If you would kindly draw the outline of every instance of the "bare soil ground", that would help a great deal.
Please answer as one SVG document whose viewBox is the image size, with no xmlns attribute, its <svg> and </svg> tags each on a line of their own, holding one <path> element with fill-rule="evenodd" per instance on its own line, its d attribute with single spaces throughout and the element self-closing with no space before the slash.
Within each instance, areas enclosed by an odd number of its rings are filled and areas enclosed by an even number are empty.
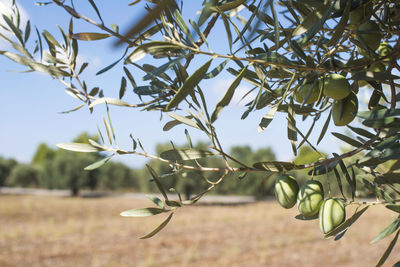
<svg viewBox="0 0 400 267">
<path fill-rule="evenodd" d="M 395 218 L 394 214 L 383 207 L 371 207 L 340 241 L 324 240 L 317 221 L 300 221 L 293 218 L 297 213 L 296 208 L 285 210 L 281 208 L 273 201 L 258 202 L 251 204 L 235 206 L 198 206 L 186 207 L 178 210 L 167 227 L 155 237 L 142 241 L 138 237 L 148 232 L 165 218 L 165 214 L 143 218 L 124 218 L 119 216 L 120 212 L 127 209 L 151 206 L 150 200 L 136 200 L 124 198 L 103 198 L 89 199 L 43 196 L 10 196 L 0 195 L 0 266 L 189 266 L 362 266 L 374 266 L 390 242 L 390 237 L 372 245 L 368 243 L 386 226 Z M 400 259 L 400 243 L 395 248 L 385 266 L 391 266 Z"/>
</svg>

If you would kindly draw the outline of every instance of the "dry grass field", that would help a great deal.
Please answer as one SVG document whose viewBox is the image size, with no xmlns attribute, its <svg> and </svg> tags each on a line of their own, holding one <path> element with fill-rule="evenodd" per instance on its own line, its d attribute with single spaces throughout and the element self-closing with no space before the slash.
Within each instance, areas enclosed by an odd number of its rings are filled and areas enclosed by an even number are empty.
<svg viewBox="0 0 400 267">
<path fill-rule="evenodd" d="M 91 199 L 36 196 L 0 196 L 0 266 L 185 266 L 350 266 L 374 266 L 390 241 L 390 237 L 373 245 L 368 244 L 379 231 L 393 220 L 393 214 L 382 207 L 371 208 L 348 232 L 344 238 L 338 242 L 323 239 L 317 221 L 299 221 L 295 219 L 296 209 L 284 210 L 274 202 L 259 202 L 252 204 L 236 206 L 192 206 L 178 210 L 168 226 L 156 236 L 147 240 L 141 240 L 137 238 L 150 230 L 163 219 L 164 214 L 145 218 L 121 218 L 118 213 L 123 210 L 151 205 L 150 201 L 121 198 L 103 198 Z M 400 259 L 400 244 L 398 244 L 385 266 L 391 266 Z"/>
</svg>

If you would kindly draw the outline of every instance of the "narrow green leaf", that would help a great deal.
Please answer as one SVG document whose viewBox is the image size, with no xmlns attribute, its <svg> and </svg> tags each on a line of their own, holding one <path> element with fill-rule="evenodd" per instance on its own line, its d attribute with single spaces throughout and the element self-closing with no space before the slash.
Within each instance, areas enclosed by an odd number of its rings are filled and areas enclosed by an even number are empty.
<svg viewBox="0 0 400 267">
<path fill-rule="evenodd" d="M 120 58 L 119 60 L 118 60 L 102 69 L 95 74 L 98 75 L 99 75 L 109 70 L 118 64 L 121 60 Z"/>
<path fill-rule="evenodd" d="M 76 152 L 97 152 L 101 151 L 100 149 L 88 144 L 82 143 L 60 143 L 56 145 L 56 146 L 62 149 L 63 149 Z"/>
<path fill-rule="evenodd" d="M 338 234 L 349 228 L 353 223 L 357 221 L 362 214 L 370 207 L 368 206 L 365 207 L 359 211 L 356 212 L 353 216 L 348 219 L 343 223 L 333 230 L 332 231 L 325 234 L 324 238 L 329 238 Z"/>
<path fill-rule="evenodd" d="M 168 113 L 166 114 L 180 123 L 182 123 L 195 128 L 200 129 L 200 128 L 197 124 L 197 123 L 190 119 L 194 117 L 192 116 L 186 116 L 186 117 L 176 114 L 172 113 Z M 176 124 L 175 124 L 171 127 L 170 128 L 171 124 L 168 125 L 167 127 L 167 124 L 163 127 L 168 130 L 172 128 L 172 127 L 178 125 Z M 165 129 L 164 131 L 166 131 Z"/>
<path fill-rule="evenodd" d="M 168 122 L 164 125 L 163 130 L 164 131 L 168 131 L 174 127 L 183 123 L 182 121 L 175 119 L 173 120 Z M 192 125 L 196 125 L 196 126 L 192 126 L 198 128 L 196 124 L 196 123 L 191 120 L 194 117 L 190 115 L 189 116 L 185 116 L 184 118 L 190 120 L 186 122 L 193 123 L 195 123 Z M 180 117 L 183 117 L 179 115 L 177 115 Z"/>
<path fill-rule="evenodd" d="M 331 172 L 335 167 L 338 163 L 338 161 L 334 161 L 326 165 L 322 165 L 317 167 L 313 169 L 308 172 L 308 175 L 312 176 L 315 175 L 322 175 Z"/>
<path fill-rule="evenodd" d="M 335 29 L 335 31 L 327 45 L 330 46 L 332 46 L 338 43 L 339 39 L 343 36 L 343 33 L 347 24 L 351 7 L 352 1 L 347 1 L 346 5 L 340 20 Z"/>
<path fill-rule="evenodd" d="M 92 6 L 96 13 L 102 23 L 103 25 L 104 23 L 104 22 L 98 9 L 93 0 L 88 0 Z"/>
<path fill-rule="evenodd" d="M 174 97 L 167 106 L 166 109 L 169 110 L 175 107 L 193 91 L 195 86 L 197 86 L 204 77 L 212 61 L 212 59 L 208 61 L 198 69 L 190 76 L 186 79 L 183 85 L 179 88 Z"/>
<path fill-rule="evenodd" d="M 66 111 L 60 112 L 60 114 L 67 114 L 78 110 L 84 106 L 86 105 L 84 104 L 81 105 L 73 109 Z"/>
<path fill-rule="evenodd" d="M 292 146 L 292 149 L 295 156 L 297 155 L 297 149 L 296 151 L 297 143 L 297 133 L 296 126 L 295 113 L 293 99 L 291 99 L 291 101 L 289 105 L 288 106 L 288 111 L 287 116 L 288 114 L 287 123 L 287 131 L 288 139 L 289 139 Z"/>
<path fill-rule="evenodd" d="M 390 73 L 384 72 L 377 72 L 369 71 L 363 72 L 365 71 L 360 71 L 351 77 L 352 80 L 358 80 L 373 81 L 380 82 L 390 80 L 395 80 L 400 78 L 399 76 L 394 75 Z"/>
<path fill-rule="evenodd" d="M 92 41 L 104 39 L 113 36 L 110 34 L 101 33 L 89 32 L 82 32 L 80 33 L 72 34 L 71 38 L 84 41 Z"/>
<path fill-rule="evenodd" d="M 224 60 L 221 64 L 216 67 L 210 72 L 205 75 L 204 79 L 210 79 L 215 77 L 222 72 L 222 71 L 226 65 L 229 61 L 231 59 L 228 59 Z"/>
<path fill-rule="evenodd" d="M 271 108 L 267 113 L 261 120 L 258 126 L 258 131 L 259 133 L 266 129 L 272 121 L 277 110 L 277 109 L 276 105 L 275 107 Z"/>
<path fill-rule="evenodd" d="M 97 105 L 101 104 L 106 103 L 110 105 L 123 106 L 129 107 L 133 106 L 128 103 L 121 100 L 109 97 L 102 97 L 104 98 L 99 98 L 92 102 L 89 106 L 89 108 L 92 108 Z"/>
<path fill-rule="evenodd" d="M 378 197 L 382 198 L 389 203 L 394 204 L 395 202 L 391 196 L 390 198 L 390 195 L 380 188 L 366 179 L 364 177 L 362 180 L 364 184 L 365 187 L 372 192 Z"/>
<path fill-rule="evenodd" d="M 358 134 L 367 138 L 374 138 L 375 136 L 375 134 L 371 133 L 368 131 L 364 129 L 360 128 L 354 127 L 347 125 L 348 129 L 349 128 L 354 132 Z"/>
<path fill-rule="evenodd" d="M 165 200 L 168 200 L 168 198 L 166 194 L 165 190 L 158 176 L 158 175 L 150 165 L 146 164 L 146 166 L 152 177 L 153 177 L 154 181 L 155 182 L 157 187 L 164 197 Z M 140 143 L 139 141 L 139 145 L 141 145 Z"/>
<path fill-rule="evenodd" d="M 173 150 L 168 150 L 161 153 L 160 157 L 164 159 L 173 161 L 180 160 L 192 160 L 197 159 L 204 158 L 217 155 L 218 154 L 210 151 L 198 149 L 171 149 Z"/>
<path fill-rule="evenodd" d="M 329 3 L 329 7 L 325 7 L 325 11 L 320 10 L 324 13 L 322 15 L 321 17 L 319 13 L 318 15 L 318 19 L 320 19 L 315 23 L 312 24 L 311 28 L 306 31 L 300 38 L 295 41 L 301 46 L 307 45 L 311 39 L 315 36 L 316 33 L 320 31 L 325 23 L 325 22 L 329 17 L 331 13 L 334 6 L 335 2 L 331 2 Z M 313 12 L 312 12 L 308 14 L 313 14 Z M 325 5 L 320 5 L 323 6 Z M 319 9 L 318 7 L 317 10 Z"/>
<path fill-rule="evenodd" d="M 87 61 L 86 63 L 85 61 L 81 66 L 81 67 L 78 72 L 78 75 L 80 75 L 88 65 Z"/>
<path fill-rule="evenodd" d="M 149 233 L 139 238 L 142 239 L 146 239 L 151 237 L 158 233 L 160 231 L 168 224 L 171 219 L 173 215 L 173 213 L 171 213 L 165 221 L 164 221 L 152 231 Z"/>
<path fill-rule="evenodd" d="M 149 207 L 151 208 L 143 208 L 133 209 L 121 212 L 120 215 L 124 217 L 144 217 L 156 215 L 165 212 L 169 211 L 168 210 L 157 208 Z"/>
<path fill-rule="evenodd" d="M 289 162 L 271 161 L 269 162 L 260 162 L 253 164 L 253 166 L 254 168 L 261 169 L 272 172 L 284 172 L 297 169 L 299 168 L 298 166 L 294 164 Z"/>
<path fill-rule="evenodd" d="M 128 69 L 124 66 L 123 68 L 125 73 L 127 76 L 133 88 L 136 88 L 137 86 L 135 81 L 132 75 Z"/>
<path fill-rule="evenodd" d="M 389 204 L 385 206 L 387 208 L 398 213 L 400 213 L 400 205 L 396 204 Z"/>
<path fill-rule="evenodd" d="M 328 116 L 326 122 L 325 122 L 320 134 L 318 139 L 317 144 L 321 143 L 320 142 L 323 138 L 328 128 L 330 121 L 332 112 L 330 111 Z"/>
<path fill-rule="evenodd" d="M 372 244 L 382 239 L 383 239 L 393 233 L 398 229 L 399 229 L 400 225 L 400 217 L 398 217 L 389 225 L 378 234 L 370 243 Z"/>
<path fill-rule="evenodd" d="M 274 20 L 274 28 L 275 46 L 275 50 L 278 50 L 280 46 L 280 42 L 279 44 L 280 38 L 280 29 L 279 24 L 278 17 L 276 13 L 274 5 L 274 1 L 269 1 L 270 5 L 272 16 Z"/>
<path fill-rule="evenodd" d="M 161 75 L 162 74 L 166 71 L 174 66 L 181 60 L 185 57 L 178 57 L 178 58 L 171 60 L 161 66 L 157 68 L 156 68 L 150 72 L 149 72 L 142 78 L 144 81 L 149 80 Z"/>
<path fill-rule="evenodd" d="M 179 45 L 172 43 L 160 41 L 151 41 L 153 42 L 145 43 L 135 48 L 133 52 L 129 55 L 125 61 L 125 64 L 132 63 L 133 63 L 141 59 L 147 54 L 168 53 L 172 53 L 181 50 L 181 48 Z"/>
<path fill-rule="evenodd" d="M 178 201 L 168 200 L 167 199 L 166 203 L 168 206 L 173 207 L 181 207 L 181 205 Z"/>
<path fill-rule="evenodd" d="M 24 43 L 20 29 L 11 21 L 9 17 L 3 14 L 2 16 L 4 20 L 17 38 L 20 42 L 22 44 Z"/>
<path fill-rule="evenodd" d="M 178 25 L 179 27 L 187 38 L 189 42 L 194 43 L 193 37 L 192 36 L 189 30 L 187 25 L 184 20 L 181 14 L 178 9 L 175 5 L 172 5 L 171 8 L 173 10 L 172 13 L 175 19 L 175 21 Z"/>
<path fill-rule="evenodd" d="M 207 46 L 211 53 L 211 51 L 212 51 L 208 42 L 207 43 L 207 39 L 203 33 L 200 29 L 198 25 L 194 21 L 189 19 L 189 22 L 192 26 L 196 32 L 202 40 Z"/>
<path fill-rule="evenodd" d="M 309 12 L 307 16 L 303 19 L 302 23 L 293 31 L 292 36 L 297 36 L 302 34 L 308 31 L 322 18 L 323 14 L 327 9 L 327 5 L 321 5 L 316 9 L 312 11 L 314 12 Z"/>
<path fill-rule="evenodd" d="M 338 241 L 339 240 L 344 236 L 348 229 L 345 230 L 337 235 L 335 236 L 334 241 Z"/>
<path fill-rule="evenodd" d="M 332 132 L 332 136 L 333 135 L 339 139 L 351 145 L 351 146 L 358 147 L 362 146 L 363 144 L 358 141 L 353 139 L 346 135 L 340 133 L 334 132 Z"/>
<path fill-rule="evenodd" d="M 105 158 L 90 165 L 84 168 L 84 170 L 93 170 L 98 168 L 102 166 L 110 160 L 114 155 L 112 155 L 110 156 Z"/>
<path fill-rule="evenodd" d="M 390 185 L 396 184 L 400 184 L 400 173 L 385 173 L 387 174 L 383 174 L 376 177 L 374 181 L 379 185 L 384 184 L 392 184 Z"/>
<path fill-rule="evenodd" d="M 133 89 L 134 93 L 138 95 L 151 95 L 163 93 L 162 92 L 166 90 L 158 86 L 154 85 L 148 85 L 146 86 L 138 86 Z"/>
<path fill-rule="evenodd" d="M 61 47 L 61 46 L 55 38 L 46 30 L 44 30 L 43 33 L 42 33 L 44 37 L 47 41 L 49 43 L 53 44 L 54 46 Z"/>
<path fill-rule="evenodd" d="M 29 19 L 26 24 L 24 38 L 24 39 L 25 44 L 28 40 L 31 32 L 31 28 L 30 21 Z"/>
<path fill-rule="evenodd" d="M 108 122 L 104 116 L 103 119 L 103 120 L 107 135 L 110 145 L 112 144 L 112 134 L 110 126 Z"/>
<path fill-rule="evenodd" d="M 379 267 L 383 265 L 389 256 L 393 249 L 398 239 L 400 233 L 399 229 L 393 239 L 384 253 L 381 257 L 379 261 L 376 265 L 376 267 Z"/>
<path fill-rule="evenodd" d="M 229 18 L 228 20 L 227 16 L 223 15 L 221 16 L 224 24 L 225 30 L 227 36 L 227 40 L 229 45 L 229 50 L 231 53 L 232 49 L 232 34 L 229 22 Z"/>
<path fill-rule="evenodd" d="M 236 8 L 245 3 L 247 1 L 245 0 L 232 0 L 230 1 L 226 1 L 219 3 L 218 2 L 218 7 L 221 11 L 225 12 Z"/>
<path fill-rule="evenodd" d="M 223 98 L 218 102 L 214 111 L 212 114 L 211 119 L 212 124 L 218 117 L 223 108 L 228 105 L 231 101 L 233 97 L 234 93 L 236 89 L 239 85 L 242 79 L 244 73 L 247 68 L 246 66 L 245 68 L 243 68 L 239 74 L 232 83 L 226 92 Z"/>
<path fill-rule="evenodd" d="M 125 77 L 122 77 L 121 80 L 121 82 L 119 94 L 119 99 L 122 99 L 126 91 L 127 82 Z"/>
<path fill-rule="evenodd" d="M 318 219 L 318 214 L 314 216 L 307 216 L 300 214 L 296 215 L 295 218 L 299 220 L 303 220 L 305 221 Z"/>
<path fill-rule="evenodd" d="M 163 203 L 158 197 L 149 195 L 146 195 L 147 199 L 148 198 L 154 203 L 162 209 L 166 210 L 165 209 L 165 207 Z"/>
<path fill-rule="evenodd" d="M 192 148 L 193 148 L 193 146 L 191 138 L 188 130 L 186 129 L 185 128 L 185 133 L 188 143 L 189 147 Z"/>
<path fill-rule="evenodd" d="M 336 166 L 334 169 L 333 167 L 334 174 L 335 172 L 335 178 L 336 176 L 338 186 L 342 196 L 346 199 L 345 195 L 344 194 L 343 188 L 341 180 L 341 178 L 338 171 L 337 172 Z"/>
<path fill-rule="evenodd" d="M 388 118 L 386 117 L 400 116 L 400 109 L 389 109 L 383 108 L 385 109 L 375 109 L 370 111 L 366 111 L 357 113 L 357 116 L 364 119 L 369 120 L 378 120 Z"/>
</svg>

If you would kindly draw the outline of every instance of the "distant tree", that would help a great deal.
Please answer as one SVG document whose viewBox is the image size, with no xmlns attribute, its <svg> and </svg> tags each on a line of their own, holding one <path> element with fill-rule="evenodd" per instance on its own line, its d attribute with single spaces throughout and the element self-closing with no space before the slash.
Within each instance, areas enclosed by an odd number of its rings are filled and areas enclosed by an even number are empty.
<svg viewBox="0 0 400 267">
<path fill-rule="evenodd" d="M 24 164 L 20 163 L 19 164 L 15 166 L 12 170 L 10 174 L 9 181 L 9 185 L 11 186 L 30 187 L 32 186 L 37 187 L 39 184 L 39 169 L 34 166 L 28 164 Z"/>
<path fill-rule="evenodd" d="M 2 157 L 0 157 L 0 187 L 7 185 L 7 180 L 13 168 L 17 165 L 17 161 L 13 159 L 5 159 Z"/>
<path fill-rule="evenodd" d="M 32 160 L 32 164 L 37 165 L 41 165 L 45 163 L 47 161 L 52 159 L 55 155 L 56 151 L 48 146 L 48 145 L 44 143 L 40 143 L 35 153 Z"/>
</svg>

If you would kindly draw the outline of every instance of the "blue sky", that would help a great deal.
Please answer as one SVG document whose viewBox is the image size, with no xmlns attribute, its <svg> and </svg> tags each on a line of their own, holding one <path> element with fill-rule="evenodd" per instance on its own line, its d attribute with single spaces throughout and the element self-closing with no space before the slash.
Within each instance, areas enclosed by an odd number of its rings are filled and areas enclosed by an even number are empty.
<svg viewBox="0 0 400 267">
<path fill-rule="evenodd" d="M 66 94 L 63 87 L 60 83 L 41 73 L 17 73 L 9 71 L 23 70 L 23 68 L 4 57 L 0 57 L 0 74 L 1 86 L 0 91 L 1 107 L 0 156 L 12 157 L 24 162 L 29 162 L 38 144 L 44 142 L 52 146 L 58 143 L 70 141 L 84 130 L 95 135 L 97 125 L 102 126 L 102 118 L 105 114 L 105 106 L 97 106 L 94 113 L 90 114 L 87 108 L 68 114 L 58 113 L 79 106 L 80 102 Z M 255 149 L 268 146 L 272 147 L 279 160 L 290 160 L 294 157 L 287 137 L 286 118 L 279 113 L 266 131 L 257 134 L 257 125 L 267 110 L 251 113 L 246 120 L 240 120 L 246 102 L 237 103 L 243 94 L 252 87 L 242 82 L 235 94 L 234 104 L 224 109 L 215 125 L 222 143 L 225 148 L 235 145 L 249 145 Z M 167 132 L 162 132 L 162 127 L 170 119 L 165 114 L 160 121 L 160 112 L 145 112 L 129 108 L 111 107 L 111 114 L 120 147 L 130 149 L 131 145 L 129 134 L 139 138 L 148 152 L 153 152 L 156 144 L 172 141 L 182 145 L 186 140 L 183 127 L 177 127 Z M 116 61 L 123 53 L 122 49 L 113 47 L 113 39 L 93 42 L 80 42 L 80 60 L 89 62 L 89 66 L 84 77 L 90 88 L 100 84 L 107 96 L 118 97 L 121 76 L 123 72 L 121 63 L 111 70 L 99 76 L 94 75 L 98 70 Z M 30 19 L 32 24 L 36 25 L 40 31 L 46 29 L 60 39 L 56 24 L 65 28 L 69 21 L 69 16 L 61 9 L 53 5 L 38 7 L 32 1 L 17 1 L 22 11 L 23 16 Z M 106 25 L 119 24 L 122 32 L 131 23 L 141 16 L 143 10 L 126 6 L 131 1 L 97 1 Z M 228 74 L 221 74 L 215 79 L 205 81 L 201 86 L 211 100 L 209 107 L 212 111 L 215 104 L 222 96 L 234 78 Z M 227 48 L 223 24 L 220 20 L 209 38 L 213 50 L 223 51 Z M 334 138 L 328 134 L 319 147 L 323 152 L 339 152 L 339 147 Z M 117 158 L 133 167 L 139 167 L 146 160 L 133 156 L 122 156 Z M 97 16 L 86 1 L 79 1 L 78 11 L 96 20 Z M 100 31 L 94 27 L 75 20 L 75 31 Z M 192 5 L 183 8 L 188 14 L 187 18 L 195 18 L 197 7 Z M 138 99 L 129 86 L 126 100 L 133 103 L 139 103 Z M 195 130 L 189 130 L 193 140 L 206 140 L 205 136 Z M 0 49 L 8 49 L 7 44 L 0 39 Z M 147 57 L 137 63 L 154 62 Z M 201 64 L 194 61 L 189 71 Z M 310 138 L 315 143 L 318 137 L 315 135 Z M 300 129 L 307 129 L 308 122 L 306 122 Z M 9 0 L 0 0 L 4 4 L 9 4 Z M 314 131 L 318 134 L 321 125 Z M 323 124 L 325 120 L 321 118 L 319 122 Z M 140 76 L 135 80 L 140 83 Z"/>
</svg>

